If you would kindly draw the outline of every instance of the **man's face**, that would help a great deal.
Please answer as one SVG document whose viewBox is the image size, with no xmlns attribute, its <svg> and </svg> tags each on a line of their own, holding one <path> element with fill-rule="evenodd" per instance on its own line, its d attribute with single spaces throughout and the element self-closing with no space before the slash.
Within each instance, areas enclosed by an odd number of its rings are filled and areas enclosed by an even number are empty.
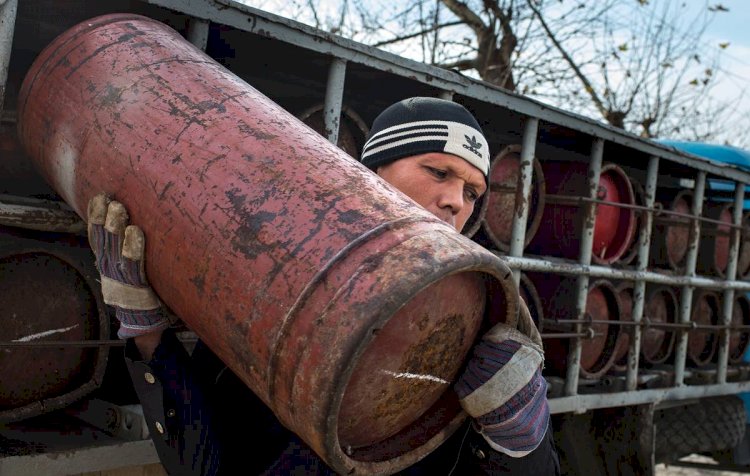
<svg viewBox="0 0 750 476">
<path fill-rule="evenodd" d="M 439 218 L 452 226 L 460 232 L 471 215 L 475 204 L 486 190 L 486 185 L 482 172 L 463 159 L 453 155 L 444 153 L 429 153 L 400 159 L 378 168 L 377 174 Z"/>
</svg>

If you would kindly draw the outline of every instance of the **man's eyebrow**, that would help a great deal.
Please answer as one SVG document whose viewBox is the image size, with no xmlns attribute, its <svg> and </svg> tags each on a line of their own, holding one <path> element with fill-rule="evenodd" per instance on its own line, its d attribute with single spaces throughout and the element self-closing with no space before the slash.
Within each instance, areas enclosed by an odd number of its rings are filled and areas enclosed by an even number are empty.
<svg viewBox="0 0 750 476">
<path fill-rule="evenodd" d="M 445 168 L 452 174 L 464 179 L 467 185 L 473 188 L 477 191 L 483 190 L 483 186 L 485 182 L 483 181 L 472 181 L 470 176 L 463 178 L 458 172 L 452 165 L 447 165 Z"/>
<path fill-rule="evenodd" d="M 470 181 L 468 177 L 462 177 L 457 168 L 452 164 L 443 164 L 438 160 L 427 160 L 422 164 L 429 167 L 442 169 L 453 175 L 465 180 L 466 185 L 470 186 L 478 191 L 487 187 L 482 187 L 486 183 L 483 181 Z"/>
</svg>

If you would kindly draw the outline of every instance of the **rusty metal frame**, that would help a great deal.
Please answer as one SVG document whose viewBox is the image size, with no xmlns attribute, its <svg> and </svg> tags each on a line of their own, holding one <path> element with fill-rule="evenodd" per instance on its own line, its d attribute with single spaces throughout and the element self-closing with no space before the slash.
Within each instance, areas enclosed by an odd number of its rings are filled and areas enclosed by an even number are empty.
<svg viewBox="0 0 750 476">
<path fill-rule="evenodd" d="M 356 64 L 391 73 L 438 91 L 438 96 L 449 99 L 458 94 L 497 107 L 499 112 L 507 111 L 524 119 L 522 161 L 534 156 L 539 121 L 560 125 L 589 136 L 592 142 L 589 172 L 589 189 L 598 182 L 598 174 L 607 144 L 616 144 L 640 152 L 649 158 L 641 164 L 647 168 L 646 205 L 641 212 L 644 219 L 638 245 L 638 260 L 634 270 L 592 265 L 590 260 L 595 194 L 580 199 L 589 219 L 583 228 L 579 262 L 524 256 L 523 245 L 528 212 L 522 205 L 514 216 L 512 238 L 509 256 L 501 256 L 513 271 L 517 283 L 521 271 L 540 271 L 578 276 L 577 312 L 581 318 L 589 278 L 620 279 L 634 281 L 633 318 L 639 323 L 643 317 L 645 283 L 658 283 L 681 287 L 686 291 L 680 308 L 681 322 L 689 324 L 692 289 L 709 288 L 723 290 L 725 298 L 737 292 L 750 292 L 750 282 L 736 280 L 741 213 L 734 213 L 731 237 L 730 266 L 725 280 L 695 275 L 700 223 L 700 208 L 707 174 L 737 182 L 735 205 L 741 202 L 745 184 L 750 183 L 750 173 L 731 165 L 716 163 L 637 136 L 585 117 L 579 116 L 446 70 L 403 58 L 230 0 L 142 0 L 205 21 L 227 25 L 240 30 L 294 45 L 313 52 L 329 56 L 332 62 L 326 90 L 327 105 L 335 108 L 337 96 L 343 94 L 343 78 L 347 64 Z M 579 394 L 580 341 L 584 334 L 580 323 L 570 335 L 573 344 L 563 396 L 550 398 L 553 413 L 564 412 L 729 394 L 750 390 L 750 381 L 727 382 L 727 353 L 729 321 L 733 305 L 732 300 L 722 308 L 723 331 L 716 382 L 708 385 L 684 385 L 685 368 L 687 333 L 682 330 L 679 342 L 674 387 L 636 390 L 639 369 L 640 325 L 635 325 L 623 391 Z M 690 224 L 692 228 L 688 272 L 675 276 L 647 270 L 652 227 L 659 210 L 654 208 L 659 166 L 665 161 L 691 168 L 698 176 L 692 187 L 696 192 Z M 522 192 L 527 194 L 531 179 L 531 162 L 523 169 Z"/>
<path fill-rule="evenodd" d="M 651 155 L 655 155 L 712 174 L 750 184 L 750 174 L 735 167 L 714 162 L 640 137 L 589 118 L 568 112 L 481 81 L 477 81 L 454 72 L 401 57 L 252 7 L 230 0 L 142 0 L 142 1 L 201 19 L 233 27 L 243 31 L 295 45 L 308 50 L 405 77 L 433 88 L 442 89 L 448 93 L 459 94 L 533 118 L 556 124 L 561 124 L 570 129 Z"/>
<path fill-rule="evenodd" d="M 726 274 L 726 279 L 732 281 L 736 279 L 740 242 L 740 229 L 734 228 L 731 232 L 729 255 Z M 720 335 L 718 353 L 718 364 L 717 383 L 722 384 L 726 382 L 727 372 L 729 340 L 730 336 L 728 331 L 723 331 Z M 741 183 L 737 183 L 733 208 L 733 225 L 740 225 L 742 220 L 745 189 L 745 184 Z M 724 291 L 724 298 L 722 307 L 721 324 L 724 326 L 730 326 L 734 303 L 735 290 L 731 288 Z"/>
<path fill-rule="evenodd" d="M 0 195 L 0 225 L 40 231 L 69 233 L 81 235 L 86 235 L 86 224 L 66 203 L 40 199 L 6 195 Z"/>
</svg>

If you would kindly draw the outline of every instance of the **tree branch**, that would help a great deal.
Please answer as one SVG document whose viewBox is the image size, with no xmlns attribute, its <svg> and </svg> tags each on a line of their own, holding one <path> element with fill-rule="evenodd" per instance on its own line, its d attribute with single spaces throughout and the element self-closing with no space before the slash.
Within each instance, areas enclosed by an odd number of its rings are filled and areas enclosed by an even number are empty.
<svg viewBox="0 0 750 476">
<path fill-rule="evenodd" d="M 391 39 L 378 42 L 370 45 L 374 47 L 378 47 L 399 42 L 418 37 L 431 32 L 436 31 L 443 28 L 463 24 L 463 21 L 454 21 L 436 25 L 431 27 L 412 34 L 401 36 Z"/>
<path fill-rule="evenodd" d="M 457 0 L 441 0 L 444 5 L 460 19 L 470 27 L 479 36 L 485 32 L 488 27 L 479 16 L 474 13 L 464 2 Z"/>
<path fill-rule="evenodd" d="M 557 40 L 555 36 L 552 32 L 539 11 L 533 4 L 533 0 L 527 0 L 527 4 L 539 21 L 547 35 L 564 59 L 573 70 L 576 76 L 583 84 L 586 91 L 603 117 L 607 117 L 609 111 L 597 94 L 593 86 L 578 66 Z"/>
</svg>

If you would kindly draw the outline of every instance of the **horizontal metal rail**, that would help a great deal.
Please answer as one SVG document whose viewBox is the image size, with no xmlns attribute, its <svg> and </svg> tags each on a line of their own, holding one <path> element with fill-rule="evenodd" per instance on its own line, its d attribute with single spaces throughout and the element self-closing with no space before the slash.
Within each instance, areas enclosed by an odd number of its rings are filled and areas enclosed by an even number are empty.
<svg viewBox="0 0 750 476">
<path fill-rule="evenodd" d="M 662 284 L 674 286 L 690 286 L 698 288 L 721 289 L 734 289 L 744 291 L 750 291 L 750 281 L 730 281 L 698 276 L 677 276 L 648 271 L 639 271 L 594 265 L 583 266 L 572 262 L 553 261 L 543 258 L 511 257 L 495 252 L 511 269 L 519 269 L 523 271 L 564 274 L 573 276 L 584 275 L 608 279 L 631 281 L 643 281 L 658 284 Z"/>
<path fill-rule="evenodd" d="M 0 349 L 5 348 L 38 348 L 42 347 L 47 348 L 63 348 L 72 347 L 76 348 L 97 347 L 125 346 L 125 340 L 81 340 L 79 341 L 41 341 L 19 342 L 16 341 L 0 342 Z"/>
<path fill-rule="evenodd" d="M 686 385 L 661 389 L 641 389 L 632 391 L 594 394 L 582 394 L 552 398 L 549 400 L 550 410 L 553 414 L 569 412 L 582 413 L 594 409 L 635 405 L 672 400 L 681 400 L 724 395 L 750 391 L 750 381 L 719 384 L 699 385 Z"/>
<path fill-rule="evenodd" d="M 750 235 L 750 229 L 741 225 L 737 225 L 728 222 L 705 217 L 697 217 L 688 213 L 677 212 L 672 210 L 666 209 L 659 202 L 652 207 L 610 201 L 579 196 L 564 195 L 556 194 L 545 194 L 545 201 L 548 203 L 568 205 L 580 205 L 584 203 L 593 203 L 599 205 L 604 205 L 626 209 L 630 209 L 641 212 L 654 212 L 654 221 L 663 224 L 678 226 L 689 228 L 690 222 L 683 220 L 674 220 L 669 218 L 665 218 L 664 215 L 668 215 L 672 217 L 683 218 L 687 220 L 697 220 L 703 223 L 709 223 L 722 226 L 731 229 L 739 229 L 745 231 Z M 729 236 L 729 232 L 727 231 L 721 234 Z M 706 235 L 705 230 L 702 230 L 702 234 Z M 501 187 L 504 189 L 510 189 L 510 187 Z"/>
<path fill-rule="evenodd" d="M 693 321 L 685 323 L 654 322 L 649 320 L 647 316 L 643 316 L 643 320 L 639 322 L 628 320 L 610 320 L 566 319 L 554 320 L 544 319 L 542 324 L 554 324 L 559 326 L 569 324 L 584 324 L 595 325 L 597 324 L 630 327 L 639 326 L 643 328 L 686 329 L 721 330 L 746 330 L 750 331 L 750 325 L 737 326 L 718 324 L 698 324 Z"/>
<path fill-rule="evenodd" d="M 81 234 L 86 234 L 86 223 L 71 209 L 65 203 L 38 199 L 8 195 L 0 195 L 0 225 L 42 231 Z"/>
<path fill-rule="evenodd" d="M 592 331 L 593 332 L 586 332 L 591 330 L 590 328 L 585 331 L 580 333 L 540 333 L 542 339 L 550 339 L 573 338 L 577 338 L 592 339 L 603 336 L 603 334 Z"/>
</svg>

